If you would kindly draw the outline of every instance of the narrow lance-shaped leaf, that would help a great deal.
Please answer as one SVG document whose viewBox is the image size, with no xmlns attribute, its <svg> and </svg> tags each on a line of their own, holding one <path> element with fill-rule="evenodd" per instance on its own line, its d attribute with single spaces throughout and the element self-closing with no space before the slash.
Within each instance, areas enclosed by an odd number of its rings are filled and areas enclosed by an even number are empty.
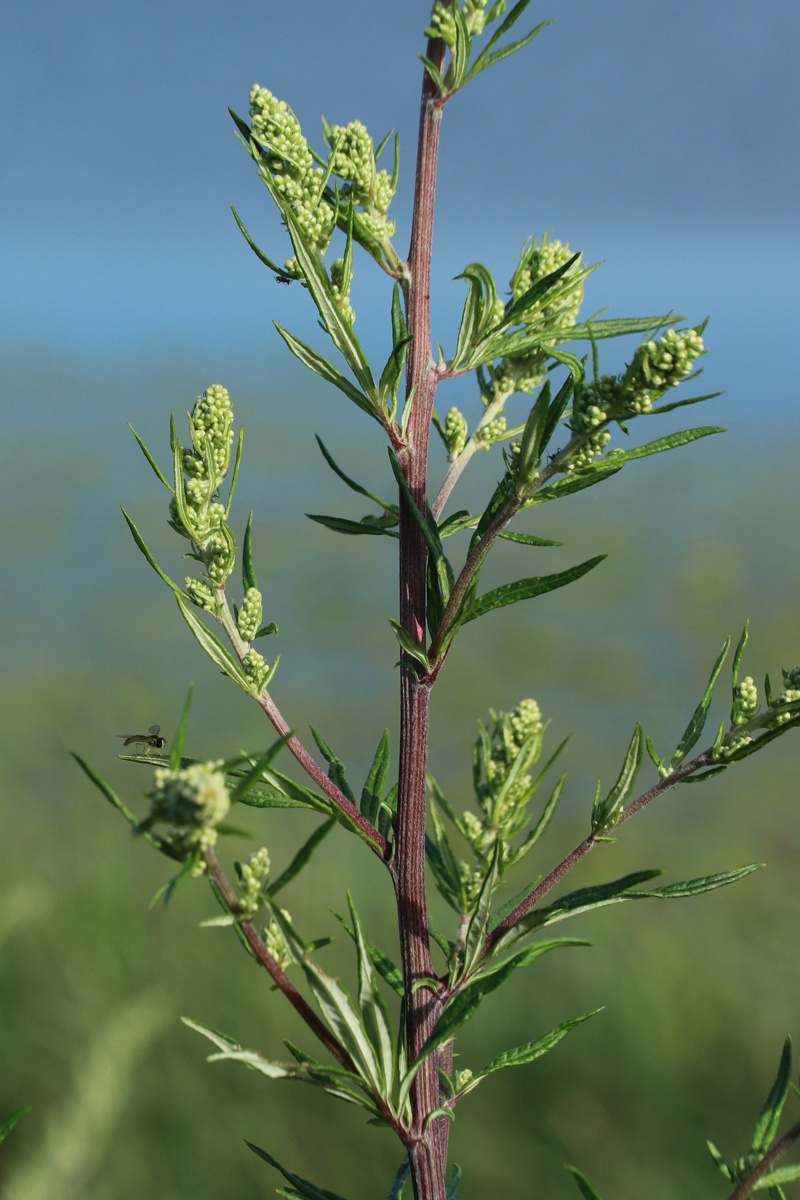
<svg viewBox="0 0 800 1200">
<path fill-rule="evenodd" d="M 170 492 L 174 491 L 173 487 L 169 483 L 161 471 L 155 459 L 142 439 L 132 425 L 128 425 L 141 450 L 146 459 L 159 480 Z"/>
<path fill-rule="evenodd" d="M 674 753 L 669 765 L 671 770 L 675 770 L 686 757 L 698 740 L 704 728 L 715 685 L 720 673 L 730 646 L 732 638 L 728 637 L 719 654 L 712 670 L 706 690 L 687 727 Z"/>
<path fill-rule="evenodd" d="M 783 1047 L 777 1074 L 755 1126 L 751 1146 L 752 1152 L 758 1156 L 763 1156 L 771 1146 L 776 1137 L 781 1116 L 790 1085 L 792 1065 L 792 1047 L 791 1038 L 787 1037 Z"/>
<path fill-rule="evenodd" d="M 478 73 L 520 49 L 530 42 L 546 25 L 551 24 L 550 20 L 542 22 L 522 38 L 494 51 L 492 49 L 500 38 L 513 26 L 528 6 L 530 0 L 518 0 L 511 11 L 492 34 L 486 45 L 476 59 L 466 78 L 465 82 L 473 77 Z"/>
<path fill-rule="evenodd" d="M 567 1165 L 565 1169 L 571 1173 L 580 1192 L 585 1200 L 601 1200 L 599 1193 L 593 1188 L 584 1174 L 575 1167 Z"/>
<path fill-rule="evenodd" d="M 129 528 L 137 546 L 153 569 L 174 593 L 177 597 L 186 596 L 185 592 L 166 575 L 155 560 L 141 534 L 132 520 L 125 510 L 121 509 L 122 514 Z"/>
<path fill-rule="evenodd" d="M 473 1086 L 492 1072 L 512 1066 L 525 1065 L 534 1061 L 550 1051 L 573 1029 L 603 1010 L 600 1008 L 561 1023 L 539 1038 L 498 1055 L 477 1073 L 469 1083 Z"/>
<path fill-rule="evenodd" d="M 287 867 L 267 888 L 267 894 L 272 898 L 298 875 L 303 868 L 310 860 L 313 854 L 331 830 L 337 823 L 337 819 L 333 817 L 326 821 L 315 830 L 295 854 Z"/>
<path fill-rule="evenodd" d="M 249 694 L 253 694 L 253 684 L 248 679 L 241 668 L 219 640 L 198 618 L 178 593 L 176 597 L 179 608 L 186 622 L 199 644 L 212 660 L 220 669 Z"/>
<path fill-rule="evenodd" d="M 601 460 L 601 464 L 610 464 L 621 463 L 663 452 L 688 444 L 696 440 L 715 434 L 726 432 L 724 427 L 700 427 L 671 434 L 639 447 L 628 450 L 613 449 Z"/>
<path fill-rule="evenodd" d="M 251 588 L 257 588 L 257 579 L 255 571 L 252 550 L 252 528 L 253 510 L 250 511 L 243 540 L 242 557 L 242 577 L 243 587 L 245 591 Z"/>
<path fill-rule="evenodd" d="M 389 454 L 391 467 L 410 512 L 422 532 L 431 554 L 439 584 L 441 602 L 443 607 L 448 601 L 454 582 L 454 578 L 451 566 L 444 552 L 436 523 L 428 507 L 427 519 L 422 515 L 411 494 L 401 467 L 395 454 L 389 448 Z"/>
<path fill-rule="evenodd" d="M 596 801 L 592 813 L 592 833 L 605 832 L 615 825 L 623 807 L 634 787 L 642 761 L 642 742 L 643 738 L 641 726 L 637 723 L 617 780 L 603 801 Z"/>
<path fill-rule="evenodd" d="M 600 555 L 567 570 L 549 575 L 524 579 L 496 588 L 473 601 L 463 620 L 464 625 L 494 609 L 503 607 L 516 603 L 521 600 L 535 597 L 570 584 L 585 575 L 605 559 L 606 555 Z"/>
<path fill-rule="evenodd" d="M 21 1118 L 31 1111 L 31 1106 L 25 1105 L 18 1109 L 0 1125 L 0 1143 L 2 1143 Z"/>
<path fill-rule="evenodd" d="M 398 622 L 390 617 L 388 619 L 402 650 L 406 652 L 410 657 L 421 664 L 427 673 L 430 669 L 430 660 L 424 647 L 417 644 L 407 630 Z"/>
<path fill-rule="evenodd" d="M 343 471 L 336 462 L 319 436 L 315 436 L 321 452 L 331 470 L 344 482 L 349 489 L 372 500 L 387 512 L 397 515 L 397 506 L 390 504 L 374 493 L 356 482 Z"/>
<path fill-rule="evenodd" d="M 482 953 L 490 915 L 492 897 L 502 873 L 503 863 L 502 844 L 499 839 L 495 845 L 490 863 L 487 869 L 475 907 L 468 924 L 465 938 L 461 976 L 468 976 L 472 971 L 479 960 Z"/>
<path fill-rule="evenodd" d="M 388 729 L 384 729 L 361 794 L 360 808 L 363 815 L 374 825 L 377 817 L 384 791 L 390 765 L 390 741 Z"/>
<path fill-rule="evenodd" d="M 388 1009 L 378 987 L 360 920 L 352 898 L 348 892 L 348 903 L 355 936 L 355 942 L 357 950 L 359 989 L 358 1003 L 366 1031 L 372 1045 L 376 1050 L 381 1069 L 382 1090 L 384 1095 L 391 1095 L 394 1083 L 394 1043 Z"/>
<path fill-rule="evenodd" d="M 295 1174 L 284 1167 L 265 1150 L 246 1140 L 246 1144 L 254 1153 L 272 1166 L 282 1174 L 292 1186 L 303 1200 L 346 1200 L 342 1196 L 329 1190 L 318 1187 L 309 1181 Z"/>
<path fill-rule="evenodd" d="M 382 1067 L 378 1057 L 378 1051 L 370 1042 L 360 1012 L 345 989 L 334 979 L 326 974 L 322 969 L 309 955 L 305 945 L 290 922 L 286 920 L 279 908 L 274 907 L 273 915 L 296 958 L 302 967 L 326 1024 L 347 1051 L 359 1075 L 376 1094 L 381 1094 Z"/>
<path fill-rule="evenodd" d="M 375 407 L 359 388 L 354 385 L 325 358 L 277 323 L 275 323 L 275 328 L 298 360 L 321 378 L 339 389 L 359 408 L 371 416 L 376 417 Z"/>
<path fill-rule="evenodd" d="M 188 726 L 189 717 L 193 695 L 193 683 L 188 689 L 186 698 L 177 730 L 172 741 L 172 748 L 170 754 L 170 770 L 175 771 L 181 767 L 181 758 Z"/>
</svg>

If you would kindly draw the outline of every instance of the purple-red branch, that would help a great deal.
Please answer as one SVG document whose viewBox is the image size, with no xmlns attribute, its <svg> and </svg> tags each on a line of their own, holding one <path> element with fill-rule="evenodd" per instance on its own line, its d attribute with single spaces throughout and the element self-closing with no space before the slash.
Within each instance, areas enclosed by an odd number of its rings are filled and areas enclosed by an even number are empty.
<svg viewBox="0 0 800 1200">
<path fill-rule="evenodd" d="M 287 737 L 286 746 L 306 772 L 331 801 L 369 838 L 377 855 L 388 864 L 392 855 L 392 846 L 387 840 L 327 776 L 295 735 Z M 284 737 L 292 731 L 269 694 L 265 691 L 256 700 L 280 736 Z"/>
</svg>

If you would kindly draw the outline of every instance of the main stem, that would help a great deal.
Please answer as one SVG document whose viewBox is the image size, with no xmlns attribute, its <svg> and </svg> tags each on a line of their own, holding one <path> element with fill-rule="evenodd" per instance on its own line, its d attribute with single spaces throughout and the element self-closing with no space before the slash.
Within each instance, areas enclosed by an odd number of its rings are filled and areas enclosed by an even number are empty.
<svg viewBox="0 0 800 1200">
<path fill-rule="evenodd" d="M 419 681 L 409 659 L 401 665 L 401 719 L 399 778 L 394 875 L 398 913 L 400 949 L 405 988 L 408 1061 L 415 1059 L 433 1030 L 441 1009 L 436 994 L 418 982 L 433 975 L 428 932 L 425 869 L 426 784 L 430 685 Z M 430 350 L 430 268 L 436 174 L 441 112 L 436 88 L 426 72 L 422 90 L 413 223 L 405 284 L 407 323 L 411 337 L 407 365 L 407 394 L 414 393 L 413 410 L 407 426 L 408 443 L 398 456 L 411 495 L 419 510 L 425 513 L 428 439 L 436 378 Z M 439 1105 L 436 1054 L 422 1062 L 411 1091 L 412 1121 L 407 1147 L 415 1200 L 445 1200 L 445 1169 L 446 1143 L 437 1120 L 426 1129 L 427 1116 Z M 422 533 L 401 496 L 399 538 L 400 621 L 417 644 L 426 645 L 426 547 Z M 445 47 L 440 40 L 428 42 L 428 56 L 442 69 Z"/>
</svg>

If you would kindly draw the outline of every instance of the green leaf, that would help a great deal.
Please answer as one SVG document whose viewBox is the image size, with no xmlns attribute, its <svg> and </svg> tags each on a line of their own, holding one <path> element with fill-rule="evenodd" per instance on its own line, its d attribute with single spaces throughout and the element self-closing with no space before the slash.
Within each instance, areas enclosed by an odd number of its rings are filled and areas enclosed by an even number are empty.
<svg viewBox="0 0 800 1200">
<path fill-rule="evenodd" d="M 333 471 L 351 490 L 372 500 L 387 512 L 398 518 L 397 506 L 390 504 L 349 477 L 338 465 L 319 436 L 315 435 L 320 450 L 327 463 Z"/>
<path fill-rule="evenodd" d="M 275 273 L 279 279 L 285 279 L 289 278 L 285 273 L 284 268 L 273 261 L 258 247 L 249 234 L 234 206 L 230 205 L 233 214 L 236 222 L 247 243 L 262 263 Z M 231 113 L 238 125 L 240 120 L 234 116 L 235 114 Z M 244 124 L 240 123 L 240 130 Z"/>
<path fill-rule="evenodd" d="M 277 323 L 275 327 L 293 354 L 314 373 L 343 392 L 357 407 L 371 416 L 376 417 L 375 407 L 365 395 L 328 361 Z"/>
<path fill-rule="evenodd" d="M 454 1164 L 450 1179 L 446 1186 L 446 1193 L 445 1200 L 458 1200 L 458 1191 L 461 1175 L 461 1170 L 458 1164 Z M 445 1115 L 454 1120 L 454 1114 L 452 1109 L 446 1109 Z"/>
<path fill-rule="evenodd" d="M 434 563 L 439 584 L 440 600 L 442 607 L 446 605 L 454 584 L 454 576 L 450 563 L 444 553 L 437 525 L 428 506 L 427 519 L 423 517 L 410 492 L 401 467 L 394 452 L 389 448 L 390 463 L 397 482 L 413 518 L 422 532 Z"/>
<path fill-rule="evenodd" d="M 389 729 L 384 729 L 361 794 L 360 811 L 371 823 L 375 825 L 380 808 L 390 765 L 390 746 Z"/>
<path fill-rule="evenodd" d="M 561 775 L 554 788 L 537 823 L 525 837 L 516 849 L 512 850 L 507 863 L 507 868 L 515 865 L 524 858 L 539 841 L 546 831 L 556 810 L 567 776 L 566 772 Z M 566 744 L 566 740 L 562 745 Z"/>
<path fill-rule="evenodd" d="M 430 814 L 434 838 L 426 837 L 426 855 L 433 871 L 439 890 L 449 905 L 460 915 L 467 911 L 467 903 L 463 880 L 456 857 L 453 852 L 442 821 L 436 806 L 431 806 Z"/>
<path fill-rule="evenodd" d="M 728 637 L 721 650 L 713 667 L 709 681 L 700 703 L 697 707 L 674 753 L 669 765 L 671 771 L 676 769 L 687 756 L 698 740 L 704 728 L 715 685 L 720 673 L 731 644 L 731 638 Z"/>
<path fill-rule="evenodd" d="M 714 434 L 726 432 L 725 427 L 696 427 L 698 428 L 678 432 L 655 440 L 642 446 L 628 450 L 613 449 L 601 460 L 601 464 L 611 464 L 622 463 L 666 451 Z"/>
<path fill-rule="evenodd" d="M 407 1155 L 402 1161 L 397 1171 L 388 1195 L 387 1200 L 400 1200 L 404 1184 L 409 1174 L 410 1166 Z"/>
<path fill-rule="evenodd" d="M 623 462 L 616 464 L 609 460 L 609 455 L 592 466 L 578 471 L 543 488 L 529 498 L 526 502 L 526 507 L 556 499 L 572 494 L 593 486 L 611 477 L 623 468 Z"/>
<path fill-rule="evenodd" d="M 570 373 L 550 405 L 540 439 L 538 451 L 541 455 L 551 440 L 571 398 L 574 390 L 575 377 Z"/>
<path fill-rule="evenodd" d="M 31 1105 L 25 1105 L 16 1110 L 13 1114 L 0 1125 L 0 1143 L 2 1143 L 18 1122 L 24 1115 L 31 1111 Z"/>
<path fill-rule="evenodd" d="M 236 485 L 238 478 L 242 457 L 244 437 L 244 427 L 240 426 L 237 439 L 236 453 L 235 454 L 227 503 L 225 510 L 226 520 L 230 513 Z"/>
<path fill-rule="evenodd" d="M 123 817 L 134 831 L 139 825 L 139 821 L 117 794 L 87 762 L 74 752 L 70 752 L 73 758 L 87 777 L 108 801 Z M 171 849 L 164 839 L 146 830 L 141 830 L 141 834 L 147 842 L 166 855 L 174 859 L 178 857 Z"/>
<path fill-rule="evenodd" d="M 311 858 L 313 854 L 334 826 L 338 823 L 336 817 L 331 817 L 316 829 L 296 853 L 287 867 L 267 888 L 267 895 L 273 897 L 298 875 Z"/>
<path fill-rule="evenodd" d="M 250 588 L 258 588 L 252 553 L 252 527 L 253 511 L 250 510 L 243 541 L 242 554 L 242 578 L 243 588 L 246 592 Z"/>
<path fill-rule="evenodd" d="M 685 316 L 677 314 L 667 314 L 662 316 L 627 318 L 595 319 L 566 328 L 562 333 L 570 340 L 599 340 L 640 333 L 656 332 L 670 324 L 686 320 Z"/>
<path fill-rule="evenodd" d="M 130 423 L 128 426 L 137 442 L 143 454 L 159 480 L 171 493 L 174 490 L 161 471 L 154 457 L 151 453 L 142 439 Z"/>
<path fill-rule="evenodd" d="M 155 560 L 143 538 L 136 526 L 125 510 L 121 509 L 122 514 L 126 521 L 136 544 L 151 566 L 159 576 L 173 591 L 178 598 L 183 597 L 187 594 L 165 574 Z"/>
<path fill-rule="evenodd" d="M 366 518 L 359 522 L 344 518 L 326 515 L 306 513 L 307 518 L 334 531 L 350 535 L 385 535 L 397 538 L 399 533 L 379 522 L 386 519 L 376 519 Z M 391 524 L 396 524 L 397 520 L 393 518 Z"/>
<path fill-rule="evenodd" d="M 560 898 L 548 906 L 535 909 L 515 924 L 498 940 L 493 948 L 493 956 L 508 948 L 528 933 L 556 921 L 630 898 L 633 888 L 661 874 L 660 869 L 647 869 L 630 873 L 616 880 L 575 890 Z"/>
<path fill-rule="evenodd" d="M 475 907 L 470 916 L 466 931 L 461 972 L 462 977 L 468 977 L 479 961 L 483 951 L 490 915 L 492 897 L 502 875 L 503 865 L 502 844 L 499 839 L 494 846 L 491 861 L 488 866 Z"/>
<path fill-rule="evenodd" d="M 380 422 L 381 418 L 375 405 L 376 388 L 366 357 L 349 321 L 345 319 L 340 310 L 319 252 L 309 245 L 290 205 L 278 190 L 269 171 L 262 161 L 259 165 L 259 172 L 283 217 L 305 281 L 317 307 L 324 327 L 358 381 L 367 405 L 366 410 Z"/>
<path fill-rule="evenodd" d="M 368 1035 L 360 1012 L 345 989 L 334 979 L 326 974 L 316 962 L 311 959 L 302 940 L 277 906 L 273 911 L 274 917 L 302 968 L 326 1024 L 348 1053 L 358 1074 L 375 1094 L 382 1095 L 382 1063 L 379 1049 L 373 1046 Z"/>
<path fill-rule="evenodd" d="M 396 282 L 393 288 L 391 313 L 392 321 L 392 350 L 379 380 L 379 389 L 383 406 L 394 418 L 396 414 L 398 389 L 404 373 L 409 343 L 411 339 L 406 326 L 401 304 L 399 287 Z"/>
<path fill-rule="evenodd" d="M 521 600 L 535 597 L 567 585 L 582 577 L 604 560 L 607 555 L 600 555 L 567 570 L 549 575 L 524 579 L 494 589 L 475 600 L 463 619 L 464 624 L 477 618 L 494 609 L 503 607 L 516 603 Z"/>
<path fill-rule="evenodd" d="M 258 1156 L 271 1165 L 283 1175 L 304 1200 L 345 1200 L 345 1198 L 336 1193 L 318 1187 L 307 1180 L 295 1174 L 284 1167 L 265 1150 L 246 1140 L 245 1144 Z"/>
<path fill-rule="evenodd" d="M 220 669 L 249 694 L 253 695 L 253 684 L 248 679 L 239 665 L 214 634 L 199 619 L 183 600 L 181 595 L 176 593 L 176 597 L 179 608 L 186 622 L 199 644 L 212 660 Z"/>
<path fill-rule="evenodd" d="M 476 1075 L 480 1080 L 492 1072 L 511 1066 L 524 1065 L 533 1061 L 547 1053 L 557 1045 L 575 1027 L 603 1010 L 599 1008 L 593 1011 L 563 1022 L 538 1039 L 502 1053 L 494 1058 Z"/>
<path fill-rule="evenodd" d="M 800 1164 L 788 1164 L 790 1165 L 779 1166 L 770 1171 L 757 1182 L 754 1191 L 774 1187 L 778 1189 L 784 1184 L 800 1180 Z M 778 1190 L 775 1200 L 785 1200 L 783 1192 Z"/>
<path fill-rule="evenodd" d="M 426 671 L 430 671 L 430 661 L 427 653 L 424 647 L 418 645 L 404 627 L 398 622 L 390 617 L 388 620 L 394 631 L 401 648 L 412 658 L 422 664 Z"/>
<path fill-rule="evenodd" d="M 519 0 L 482 52 L 475 61 L 464 82 L 466 82 L 482 71 L 521 49 L 532 41 L 544 27 L 552 23 L 552 19 L 543 21 L 522 38 L 506 45 L 490 53 L 490 48 L 505 31 L 512 26 L 527 6 L 530 0 Z"/>
<path fill-rule="evenodd" d="M 643 738 L 641 726 L 637 723 L 618 778 L 608 794 L 602 802 L 595 802 L 592 814 L 592 833 L 604 833 L 615 825 L 626 801 L 632 792 L 641 766 L 642 756 L 642 742 Z"/>
<path fill-rule="evenodd" d="M 585 1200 L 602 1200 L 599 1195 L 589 1182 L 585 1175 L 574 1166 L 566 1165 L 564 1168 L 572 1174 L 578 1188 Z"/>
<path fill-rule="evenodd" d="M 776 1137 L 781 1116 L 790 1085 L 792 1066 L 792 1047 L 791 1038 L 787 1037 L 783 1047 L 776 1077 L 762 1109 L 755 1127 L 750 1149 L 757 1157 L 762 1157 L 767 1153 Z"/>
<path fill-rule="evenodd" d="M 490 327 L 487 323 L 492 320 L 492 314 L 497 302 L 497 291 L 494 279 L 486 267 L 479 263 L 470 263 L 457 278 L 467 280 L 468 292 L 464 306 L 455 349 L 450 365 L 453 370 L 469 363 L 471 352 L 476 341 L 487 333 Z"/>
<path fill-rule="evenodd" d="M 378 987 L 361 923 L 352 898 L 348 892 L 348 903 L 355 936 L 355 942 L 357 950 L 359 989 L 358 1004 L 369 1040 L 376 1051 L 381 1070 L 382 1093 L 388 1097 L 393 1091 L 395 1070 L 394 1041 L 388 1009 Z"/>
<path fill-rule="evenodd" d="M 505 531 L 500 533 L 500 538 L 513 542 L 527 545 L 543 547 L 559 547 L 564 545 L 565 543 L 557 541 L 535 537 L 536 536 L 510 531 Z"/>
<path fill-rule="evenodd" d="M 666 899 L 692 897 L 738 881 L 763 868 L 764 864 L 754 863 L 731 871 L 717 873 L 653 889 L 638 889 L 623 895 L 621 899 L 659 898 Z"/>
<path fill-rule="evenodd" d="M 378 972 L 391 989 L 401 998 L 404 994 L 402 971 L 378 947 L 365 938 L 364 943 L 373 965 Z M 355 941 L 356 937 L 355 929 L 338 914 L 334 912 L 333 914 L 340 922 L 350 937 Z"/>
<path fill-rule="evenodd" d="M 174 771 L 179 770 L 181 763 L 181 758 L 186 735 L 193 693 L 193 685 L 190 685 L 187 694 L 178 728 L 173 739 L 170 755 L 170 769 Z"/>
<path fill-rule="evenodd" d="M 520 485 L 524 486 L 539 462 L 542 445 L 543 433 L 546 427 L 550 401 L 550 384 L 548 379 L 531 409 L 525 425 L 519 451 L 514 462 L 513 471 L 516 479 Z"/>
<path fill-rule="evenodd" d="M 313 726 L 309 726 L 318 748 L 329 765 L 328 776 L 352 803 L 355 803 L 355 798 L 345 777 L 345 767 L 343 762 L 328 744 L 322 736 Z"/>
</svg>

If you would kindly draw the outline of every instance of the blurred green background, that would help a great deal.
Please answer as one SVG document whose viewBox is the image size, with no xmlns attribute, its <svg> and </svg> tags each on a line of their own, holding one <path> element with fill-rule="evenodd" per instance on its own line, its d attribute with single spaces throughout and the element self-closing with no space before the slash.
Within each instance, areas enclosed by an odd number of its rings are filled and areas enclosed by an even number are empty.
<svg viewBox="0 0 800 1200">
<path fill-rule="evenodd" d="M 66 13 L 43 1 L 16 7 L 3 39 L 0 96 L 11 137 L 1 198 L 0 391 L 5 506 L 0 775 L 0 1116 L 34 1105 L 0 1153 L 3 1200 L 241 1199 L 272 1195 L 280 1180 L 244 1147 L 244 1137 L 350 1200 L 384 1197 L 400 1156 L 388 1133 L 366 1129 L 356 1110 L 229 1065 L 205 1065 L 206 1044 L 177 1020 L 183 1013 L 280 1058 L 282 1035 L 314 1047 L 226 930 L 197 928 L 216 909 L 204 883 L 182 889 L 168 909 L 147 905 L 170 871 L 90 788 L 68 751 L 89 760 L 140 811 L 150 772 L 118 761 L 116 733 L 159 722 L 171 737 L 190 680 L 197 686 L 187 752 L 212 758 L 262 748 L 272 739 L 257 709 L 200 655 L 166 591 L 134 547 L 117 507 L 124 503 L 170 575 L 182 577 L 181 545 L 166 525 L 165 496 L 124 426 L 130 421 L 165 463 L 169 411 L 182 415 L 205 385 L 223 381 L 248 432 L 236 509 L 240 531 L 252 506 L 256 563 L 267 616 L 280 626 L 276 699 L 303 738 L 312 722 L 339 752 L 359 787 L 384 725 L 396 730 L 395 568 L 389 539 L 346 540 L 303 519 L 304 512 L 364 513 L 323 464 L 311 434 L 317 430 L 344 469 L 386 496 L 390 471 L 379 432 L 282 354 L 269 324 L 274 317 L 322 349 L 301 288 L 277 288 L 242 243 L 224 206 L 232 197 L 269 252 L 280 259 L 281 236 L 227 123 L 227 103 L 242 111 L 255 78 L 290 99 L 313 136 L 320 116 L 400 129 L 404 172 L 397 206 L 404 246 L 416 120 L 417 52 L 428 7 L 352 4 L 339 24 L 310 5 L 106 5 L 88 0 Z M 467 805 L 475 719 L 534 695 L 551 721 L 550 748 L 569 732 L 563 806 L 530 872 L 545 871 L 584 835 L 596 780 L 613 781 L 636 719 L 668 754 L 698 700 L 721 642 L 752 618 L 745 670 L 761 681 L 800 660 L 796 387 L 789 372 L 800 263 L 795 207 L 796 5 L 776 0 L 756 25 L 730 19 L 730 4 L 677 2 L 667 23 L 656 6 L 572 0 L 557 27 L 447 110 L 436 250 L 436 334 L 448 348 L 464 289 L 450 279 L 476 257 L 506 281 L 524 237 L 549 229 L 605 266 L 589 280 L 586 311 L 712 313 L 703 388 L 728 394 L 687 415 L 731 433 L 637 464 L 599 488 L 526 515 L 519 528 L 565 541 L 562 550 L 500 546 L 486 582 L 560 569 L 603 551 L 610 558 L 576 586 L 490 617 L 463 632 L 436 686 L 431 768 L 453 803 Z M 567 1017 L 608 1006 L 538 1064 L 488 1078 L 457 1114 L 451 1150 L 465 1171 L 462 1199 L 500 1193 L 514 1200 L 576 1195 L 562 1163 L 578 1163 L 607 1200 L 725 1195 L 703 1145 L 706 1136 L 730 1154 L 743 1149 L 788 1033 L 798 1034 L 798 746 L 795 735 L 709 784 L 663 797 L 580 869 L 575 886 L 656 865 L 669 881 L 759 861 L 768 867 L 737 886 L 691 901 L 620 906 L 563 927 L 595 948 L 549 956 L 488 1001 L 460 1044 L 460 1066 L 478 1067 L 503 1048 L 532 1039 Z M 336 830 L 285 899 L 305 935 L 335 934 L 349 885 L 373 940 L 395 941 L 388 879 L 366 851 Z M 252 843 L 226 847 L 229 858 L 267 842 L 278 870 L 315 825 L 314 816 L 244 813 Z M 364 274 L 356 278 L 357 331 L 376 358 L 385 358 L 389 297 Z M 455 505 L 478 505 L 498 475 L 497 459 L 479 456 Z M 323 961 L 352 982 L 352 954 L 338 938 Z M 475 392 L 456 386 L 441 400 L 475 416 Z M 670 416 L 643 426 L 646 439 L 679 426 Z M 619 369 L 631 347 L 604 352 L 604 369 Z M 30 134 L 46 97 L 45 139 Z M 403 66 L 387 71 L 386 44 Z"/>
</svg>

